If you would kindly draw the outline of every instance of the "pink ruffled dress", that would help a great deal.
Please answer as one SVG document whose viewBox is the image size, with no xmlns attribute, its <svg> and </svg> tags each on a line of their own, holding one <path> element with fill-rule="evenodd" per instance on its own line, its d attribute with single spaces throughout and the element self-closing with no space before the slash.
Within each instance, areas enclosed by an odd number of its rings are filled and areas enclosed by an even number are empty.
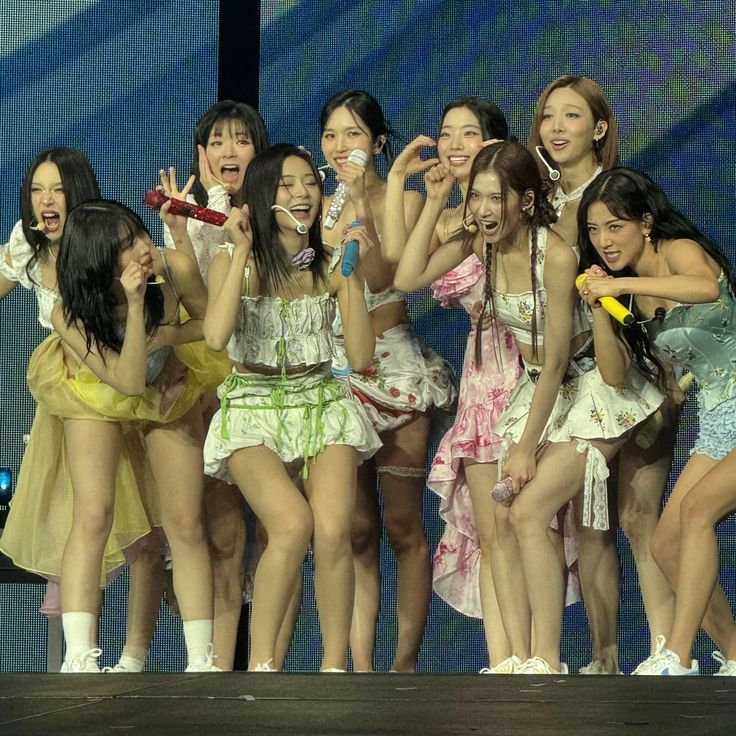
<svg viewBox="0 0 736 736">
<path fill-rule="evenodd" d="M 493 463 L 499 458 L 502 442 L 493 430 L 521 373 L 517 349 L 510 333 L 502 326 L 493 325 L 482 332 L 482 363 L 477 367 L 475 359 L 476 327 L 472 327 L 468 335 L 455 421 L 440 442 L 428 479 L 428 487 L 441 497 L 439 513 L 446 526 L 434 557 L 433 587 L 436 593 L 451 606 L 466 615 L 481 618 L 479 578 L 480 549 L 469 489 L 465 477 L 462 459 L 469 458 L 480 463 Z M 485 270 L 483 263 L 472 254 L 455 269 L 433 283 L 433 295 L 445 308 L 460 305 L 469 313 L 477 302 L 482 301 Z"/>
</svg>

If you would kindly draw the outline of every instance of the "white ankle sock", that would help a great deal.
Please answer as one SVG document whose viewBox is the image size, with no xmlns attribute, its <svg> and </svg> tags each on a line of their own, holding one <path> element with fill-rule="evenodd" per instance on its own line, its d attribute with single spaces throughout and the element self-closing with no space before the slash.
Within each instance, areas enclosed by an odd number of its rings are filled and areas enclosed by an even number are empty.
<svg viewBox="0 0 736 736">
<path fill-rule="evenodd" d="M 187 651 L 189 665 L 194 664 L 200 664 L 207 659 L 211 652 L 213 633 L 213 619 L 202 619 L 200 620 L 191 620 L 183 622 L 184 635 Z"/>
<path fill-rule="evenodd" d="M 69 661 L 95 647 L 96 638 L 97 618 L 95 614 L 84 612 L 68 612 L 62 614 L 62 624 L 66 647 L 65 661 Z"/>
</svg>

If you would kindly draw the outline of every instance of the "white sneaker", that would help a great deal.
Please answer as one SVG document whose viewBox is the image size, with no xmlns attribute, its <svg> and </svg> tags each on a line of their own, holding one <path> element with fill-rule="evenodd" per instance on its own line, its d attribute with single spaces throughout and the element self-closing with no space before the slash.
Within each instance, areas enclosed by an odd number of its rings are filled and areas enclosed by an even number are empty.
<svg viewBox="0 0 736 736">
<path fill-rule="evenodd" d="M 587 665 L 579 669 L 578 673 L 581 675 L 606 675 L 613 674 L 615 673 L 610 673 L 606 670 L 604 662 L 600 660 L 593 660 Z M 620 671 L 614 674 L 622 674 Z"/>
<path fill-rule="evenodd" d="M 272 659 L 270 659 L 264 663 L 258 663 L 252 671 L 257 672 L 278 672 L 275 668 L 271 667 Z"/>
<path fill-rule="evenodd" d="M 479 674 L 514 674 L 522 664 L 522 662 L 516 655 L 512 655 L 491 668 L 487 667 L 483 668 L 479 671 Z"/>
<path fill-rule="evenodd" d="M 516 674 L 541 675 L 568 675 L 568 669 L 566 663 L 561 663 L 559 672 L 553 669 L 546 660 L 540 657 L 532 657 L 521 664 L 515 671 Z"/>
<path fill-rule="evenodd" d="M 697 660 L 692 660 L 690 668 L 684 667 L 681 663 L 678 655 L 665 647 L 666 641 L 664 636 L 658 635 L 656 638 L 656 644 L 655 653 L 642 662 L 632 673 L 634 675 L 657 676 L 695 676 L 699 675 L 699 668 Z"/>
<path fill-rule="evenodd" d="M 100 648 L 93 648 L 69 660 L 65 660 L 61 665 L 60 673 L 100 673 L 101 671 L 96 660 L 103 654 Z"/>
<path fill-rule="evenodd" d="M 717 676 L 736 676 L 736 660 L 730 659 L 726 659 L 724 655 L 719 651 L 713 651 L 712 656 L 721 666 L 719 670 L 714 674 Z"/>
<path fill-rule="evenodd" d="M 191 661 L 184 672 L 221 672 L 222 670 L 213 664 L 214 657 L 212 644 L 208 644 L 207 647 L 206 654 L 197 660 Z"/>
</svg>

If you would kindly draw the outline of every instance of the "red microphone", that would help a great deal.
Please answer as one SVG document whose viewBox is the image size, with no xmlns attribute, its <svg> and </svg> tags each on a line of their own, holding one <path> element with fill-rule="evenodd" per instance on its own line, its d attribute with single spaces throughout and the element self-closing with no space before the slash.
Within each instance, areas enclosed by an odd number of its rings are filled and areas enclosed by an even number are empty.
<svg viewBox="0 0 736 736">
<path fill-rule="evenodd" d="M 169 210 L 172 214 L 195 219 L 210 224 L 217 226 L 223 226 L 227 219 L 227 215 L 192 203 L 166 196 L 161 190 L 154 189 L 147 192 L 144 197 L 144 204 L 152 209 L 159 210 L 166 201 L 170 200 L 171 204 Z"/>
</svg>

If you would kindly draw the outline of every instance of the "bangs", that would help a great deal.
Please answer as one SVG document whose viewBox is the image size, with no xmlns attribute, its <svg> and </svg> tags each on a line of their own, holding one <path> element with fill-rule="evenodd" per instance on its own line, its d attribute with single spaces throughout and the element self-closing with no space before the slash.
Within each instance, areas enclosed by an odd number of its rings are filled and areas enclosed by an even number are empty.
<svg viewBox="0 0 736 736">
<path fill-rule="evenodd" d="M 214 122 L 210 130 L 208 139 L 216 136 L 221 138 L 226 130 L 234 139 L 241 135 L 252 141 L 254 137 L 253 133 L 241 118 L 228 116 L 223 115 Z"/>
</svg>

